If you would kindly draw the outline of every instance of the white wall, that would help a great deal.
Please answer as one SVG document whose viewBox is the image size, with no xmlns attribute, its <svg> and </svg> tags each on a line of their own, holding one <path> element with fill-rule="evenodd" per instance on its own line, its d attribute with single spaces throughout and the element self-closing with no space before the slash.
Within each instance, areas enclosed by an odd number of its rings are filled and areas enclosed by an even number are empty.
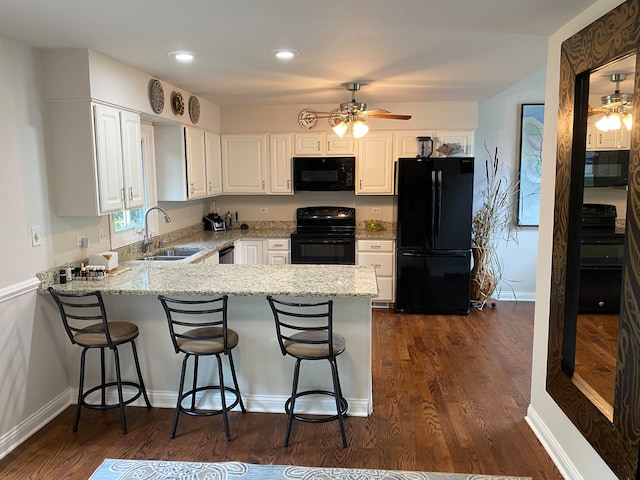
<svg viewBox="0 0 640 480">
<path fill-rule="evenodd" d="M 24 432 L 32 432 L 56 412 L 56 408 L 67 403 L 67 398 L 55 401 L 68 387 L 62 333 L 58 319 L 46 313 L 35 290 L 37 284 L 35 273 L 49 267 L 52 255 L 51 230 L 43 136 L 42 99 L 37 55 L 29 47 L 0 36 L 0 90 L 7 92 L 0 121 L 0 142 L 2 146 L 0 186 L 0 223 L 2 227 L 0 246 L 4 256 L 0 273 L 0 408 L 0 456 L 12 448 L 16 440 L 15 432 L 18 427 Z M 43 246 L 32 247 L 30 227 L 39 224 L 44 235 Z"/>
<path fill-rule="evenodd" d="M 562 42 L 621 3 L 619 0 L 599 0 L 598 2 L 560 29 L 550 38 L 547 68 L 543 154 L 543 171 L 541 191 L 541 214 L 539 233 L 533 354 L 532 371 L 531 403 L 529 408 L 528 419 L 536 433 L 563 471 L 564 477 L 589 480 L 603 480 L 616 478 L 599 456 L 546 392 L 546 367 L 552 250 L 555 177 L 555 163 L 558 121 L 558 90 L 560 74 L 560 47 Z"/>
<path fill-rule="evenodd" d="M 503 175 L 518 179 L 519 168 L 520 128 L 521 104 L 532 103 L 544 103 L 545 89 L 545 70 L 543 69 L 492 98 L 479 104 L 478 119 L 478 127 L 475 138 L 476 166 L 475 174 L 476 196 L 484 184 L 485 172 L 485 159 L 491 161 L 497 147 Z M 500 241 L 497 252 L 503 264 L 503 280 L 497 287 L 498 297 L 502 299 L 533 300 L 535 296 L 535 286 L 536 254 L 538 238 L 538 227 L 515 227 L 517 241 Z M 514 198 L 513 224 L 517 226 L 517 198 Z M 476 197 L 474 208 L 474 212 L 479 205 Z"/>
</svg>

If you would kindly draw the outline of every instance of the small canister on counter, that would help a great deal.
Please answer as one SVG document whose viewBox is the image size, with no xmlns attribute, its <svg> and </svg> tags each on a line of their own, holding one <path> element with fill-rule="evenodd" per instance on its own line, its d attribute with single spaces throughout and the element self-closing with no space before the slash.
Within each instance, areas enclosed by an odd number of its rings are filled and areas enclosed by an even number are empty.
<svg viewBox="0 0 640 480">
<path fill-rule="evenodd" d="M 67 276 L 66 271 L 65 269 L 61 269 L 59 272 L 59 283 L 61 284 L 63 284 L 67 283 Z"/>
</svg>

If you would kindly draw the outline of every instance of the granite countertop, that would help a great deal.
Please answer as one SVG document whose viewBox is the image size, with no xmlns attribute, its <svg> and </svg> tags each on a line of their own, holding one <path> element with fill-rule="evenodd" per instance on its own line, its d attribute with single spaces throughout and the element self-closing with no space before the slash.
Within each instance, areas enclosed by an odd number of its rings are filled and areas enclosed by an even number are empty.
<svg viewBox="0 0 640 480">
<path fill-rule="evenodd" d="M 55 284 L 56 289 L 67 292 L 81 292 L 99 290 L 105 294 L 120 295 L 156 295 L 160 294 L 191 295 L 219 294 L 240 295 L 325 296 L 348 297 L 375 297 L 378 293 L 375 270 L 371 267 L 348 265 L 207 265 L 199 263 L 205 258 L 241 239 L 289 238 L 294 229 L 288 225 L 281 228 L 266 228 L 236 229 L 218 232 L 203 230 L 177 238 L 152 251 L 147 255 L 176 246 L 199 247 L 203 250 L 182 260 L 168 261 L 153 261 L 137 260 L 142 254 L 134 252 L 121 252 L 118 274 L 96 281 L 75 280 L 64 284 Z M 391 228 L 373 232 L 359 227 L 356 231 L 356 239 L 395 240 L 395 229 Z M 40 291 L 44 291 L 54 284 L 56 268 L 38 275 L 41 280 Z"/>
<path fill-rule="evenodd" d="M 182 261 L 172 262 L 133 262 L 123 265 L 123 269 L 131 268 L 115 276 L 109 276 L 103 280 L 95 281 L 74 280 L 65 284 L 54 285 L 56 289 L 63 292 L 82 292 L 98 290 L 107 295 L 206 295 L 263 296 L 267 295 L 294 296 L 375 297 L 378 293 L 375 271 L 373 267 L 346 265 L 212 265 L 188 263 Z"/>
</svg>

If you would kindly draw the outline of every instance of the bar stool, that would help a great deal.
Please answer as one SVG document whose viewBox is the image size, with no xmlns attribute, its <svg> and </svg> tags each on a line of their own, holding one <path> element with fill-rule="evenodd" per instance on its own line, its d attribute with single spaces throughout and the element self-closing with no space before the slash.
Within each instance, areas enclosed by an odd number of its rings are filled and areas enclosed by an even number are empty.
<svg viewBox="0 0 640 480">
<path fill-rule="evenodd" d="M 62 293 L 49 286 L 49 291 L 58 306 L 64 326 L 71 343 L 82 347 L 77 407 L 72 431 L 77 432 L 81 407 L 98 410 L 119 408 L 120 413 L 122 433 L 127 434 L 125 412 L 124 407 L 138 399 L 142 395 L 145 401 L 147 408 L 151 408 L 140 369 L 135 341 L 139 333 L 137 325 L 129 322 L 108 322 L 106 311 L 100 291 L 81 293 Z M 84 391 L 84 383 L 86 354 L 89 349 L 100 349 L 101 371 L 101 383 Z M 127 343 L 131 344 L 138 382 L 122 381 L 118 346 Z M 113 352 L 116 377 L 115 381 L 106 382 L 105 351 L 108 347 Z M 118 403 L 106 404 L 106 391 L 112 387 L 117 387 Z M 101 394 L 100 403 L 89 403 L 87 397 L 98 390 Z M 125 400 L 123 394 L 123 385 L 135 388 L 135 394 Z"/>
<path fill-rule="evenodd" d="M 239 338 L 235 331 L 227 327 L 227 310 L 228 296 L 205 300 L 181 300 L 158 295 L 166 314 L 171 337 L 175 352 L 184 354 L 182 365 L 178 396 L 171 435 L 171 439 L 175 438 L 179 415 L 183 413 L 193 416 L 209 416 L 222 414 L 227 442 L 231 440 L 227 412 L 239 404 L 243 413 L 246 412 L 238 384 L 231 350 L 237 346 Z M 214 355 L 217 360 L 219 385 L 197 386 L 199 357 Z M 221 409 L 203 409 L 196 406 L 197 393 L 217 389 L 220 393 Z M 225 386 L 220 353 L 228 357 L 234 388 Z M 187 363 L 190 357 L 194 357 L 192 388 L 184 393 L 184 386 Z M 226 392 L 233 394 L 233 402 L 227 405 Z M 183 406 L 184 399 L 191 399 L 190 406 Z"/>
<path fill-rule="evenodd" d="M 289 355 L 296 358 L 291 396 L 285 403 L 285 410 L 288 415 L 288 422 L 284 445 L 288 447 L 293 420 L 311 423 L 321 423 L 338 420 L 343 446 L 348 447 L 344 428 L 343 417 L 347 415 L 348 403 L 342 395 L 338 372 L 336 357 L 344 352 L 346 348 L 346 342 L 343 336 L 333 332 L 333 300 L 317 303 L 293 303 L 275 299 L 271 296 L 267 296 L 275 321 L 278 341 L 283 355 Z M 319 390 L 310 390 L 298 392 L 298 385 L 300 368 L 302 360 L 327 360 L 331 367 L 333 391 Z M 327 395 L 334 398 L 336 406 L 336 415 L 310 417 L 295 413 L 295 404 L 297 399 L 309 395 Z"/>
</svg>

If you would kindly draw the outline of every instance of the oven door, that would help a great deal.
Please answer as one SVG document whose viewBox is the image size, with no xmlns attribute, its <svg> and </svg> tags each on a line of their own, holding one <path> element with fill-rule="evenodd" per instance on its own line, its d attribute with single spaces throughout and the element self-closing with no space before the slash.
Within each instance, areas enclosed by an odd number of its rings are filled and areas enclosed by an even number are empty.
<svg viewBox="0 0 640 480">
<path fill-rule="evenodd" d="M 291 264 L 332 264 L 355 265 L 355 237 L 341 237 L 313 236 L 295 235 L 291 235 Z"/>
</svg>

